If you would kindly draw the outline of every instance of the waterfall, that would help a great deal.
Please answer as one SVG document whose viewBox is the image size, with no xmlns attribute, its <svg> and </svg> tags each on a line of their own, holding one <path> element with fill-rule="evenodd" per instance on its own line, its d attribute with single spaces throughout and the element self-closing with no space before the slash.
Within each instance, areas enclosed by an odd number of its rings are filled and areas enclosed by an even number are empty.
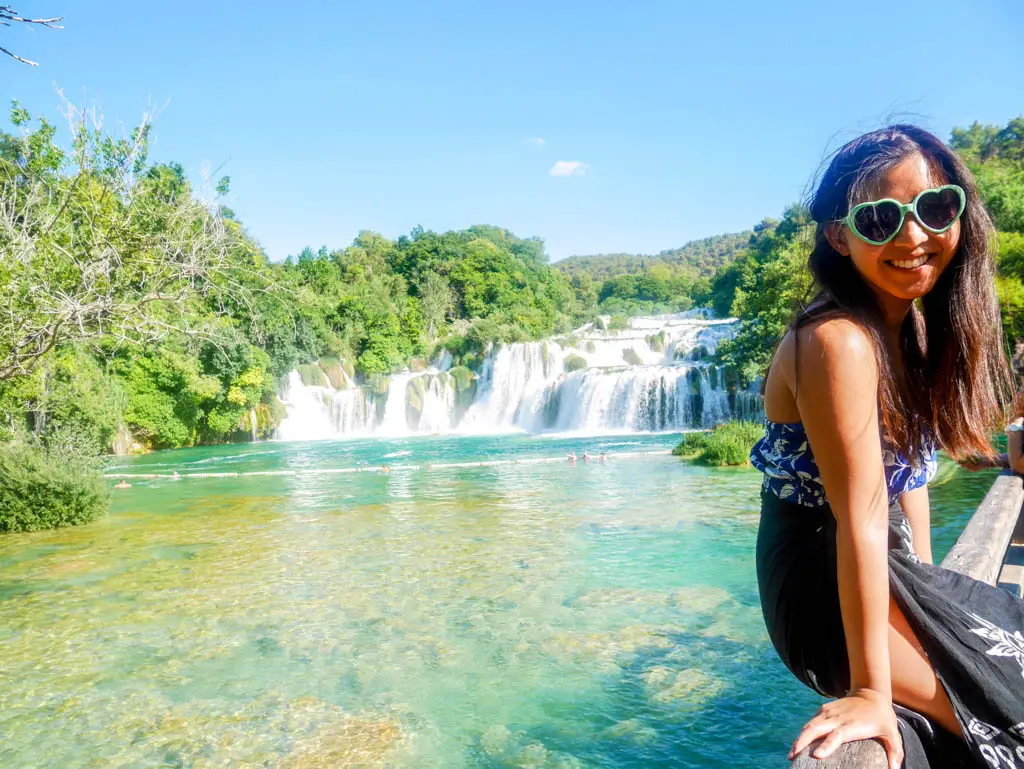
<svg viewBox="0 0 1024 769">
<path fill-rule="evenodd" d="M 345 375 L 342 389 L 304 384 L 297 370 L 290 373 L 280 398 L 288 411 L 276 434 L 281 440 L 306 440 L 374 435 L 395 437 L 413 434 L 569 431 L 675 431 L 712 426 L 732 418 L 759 418 L 762 407 L 759 394 L 726 381 L 726 372 L 709 362 L 721 340 L 734 336 L 738 323 L 683 315 L 632 318 L 628 328 L 606 331 L 588 325 L 567 335 L 542 341 L 501 345 L 490 351 L 480 365 L 471 391 L 459 390 L 449 353 L 441 353 L 427 371 L 392 375 L 383 391 L 355 384 Z"/>
<path fill-rule="evenodd" d="M 383 418 L 377 430 L 379 434 L 392 437 L 407 434 L 409 430 L 406 411 L 408 386 L 413 374 L 400 374 L 391 378 L 388 388 Z"/>
<path fill-rule="evenodd" d="M 251 433 L 251 442 L 255 443 L 258 439 L 258 433 L 257 416 L 255 408 L 251 408 L 249 414 Z"/>
<path fill-rule="evenodd" d="M 504 431 L 528 425 L 529 417 L 537 407 L 539 398 L 552 378 L 563 372 L 564 350 L 554 342 L 512 344 L 501 348 L 485 360 L 480 378 L 480 394 L 465 416 L 462 426 L 468 431 Z"/>
</svg>

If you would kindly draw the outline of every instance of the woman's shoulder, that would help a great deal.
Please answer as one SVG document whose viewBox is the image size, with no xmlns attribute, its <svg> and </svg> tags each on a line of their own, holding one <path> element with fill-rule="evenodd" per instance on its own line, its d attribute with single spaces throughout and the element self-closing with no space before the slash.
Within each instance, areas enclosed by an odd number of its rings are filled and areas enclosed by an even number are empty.
<svg viewBox="0 0 1024 769">
<path fill-rule="evenodd" d="M 874 348 L 870 334 L 858 323 L 845 316 L 834 315 L 807 321 L 796 327 L 791 327 L 782 338 L 773 357 L 771 368 L 779 367 L 788 372 L 794 368 L 793 364 L 799 354 L 800 369 L 819 361 L 837 358 L 861 364 L 875 359 Z"/>
<path fill-rule="evenodd" d="M 847 316 L 839 315 L 833 315 L 808 321 L 788 333 L 784 343 L 798 349 L 801 365 L 818 361 L 833 361 L 844 366 L 855 365 L 863 365 L 870 362 L 873 368 L 875 359 L 874 345 L 870 334 L 862 325 Z"/>
</svg>

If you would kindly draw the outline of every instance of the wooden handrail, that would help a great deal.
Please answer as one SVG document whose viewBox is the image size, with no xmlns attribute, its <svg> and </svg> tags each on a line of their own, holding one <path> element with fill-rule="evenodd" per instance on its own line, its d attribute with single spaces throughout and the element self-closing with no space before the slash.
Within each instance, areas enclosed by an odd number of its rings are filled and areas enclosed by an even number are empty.
<svg viewBox="0 0 1024 769">
<path fill-rule="evenodd" d="M 998 576 L 1024 503 L 1024 479 L 1005 470 L 995 481 L 950 551 L 941 563 L 942 567 L 994 585 Z M 862 740 L 844 744 L 829 759 L 819 760 L 812 757 L 811 752 L 819 743 L 814 743 L 794 759 L 790 769 L 886 769 L 887 765 L 884 749 L 876 740 Z"/>
</svg>

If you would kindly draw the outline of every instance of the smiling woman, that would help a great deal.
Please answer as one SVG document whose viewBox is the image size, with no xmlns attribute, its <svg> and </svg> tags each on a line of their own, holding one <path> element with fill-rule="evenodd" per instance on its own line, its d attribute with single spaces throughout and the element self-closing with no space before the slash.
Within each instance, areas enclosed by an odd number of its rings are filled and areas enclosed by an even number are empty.
<svg viewBox="0 0 1024 769">
<path fill-rule="evenodd" d="M 765 385 L 766 436 L 752 449 L 751 462 L 765 473 L 756 563 L 762 607 L 772 642 L 791 671 L 810 688 L 838 699 L 823 706 L 798 735 L 790 757 L 823 737 L 813 756 L 824 759 L 845 741 L 875 738 L 884 744 L 891 768 L 941 766 L 985 766 L 994 755 L 1024 754 L 1024 705 L 1018 664 L 986 641 L 1024 630 L 1024 603 L 990 586 L 932 565 L 927 484 L 935 473 L 938 446 L 955 456 L 992 452 L 988 435 L 999 418 L 1008 377 L 993 277 L 991 223 L 966 165 L 936 137 L 914 126 L 895 126 L 865 135 L 840 149 L 825 172 L 809 209 L 818 228 L 809 263 L 820 292 L 808 308 L 799 313 L 775 354 Z"/>
</svg>

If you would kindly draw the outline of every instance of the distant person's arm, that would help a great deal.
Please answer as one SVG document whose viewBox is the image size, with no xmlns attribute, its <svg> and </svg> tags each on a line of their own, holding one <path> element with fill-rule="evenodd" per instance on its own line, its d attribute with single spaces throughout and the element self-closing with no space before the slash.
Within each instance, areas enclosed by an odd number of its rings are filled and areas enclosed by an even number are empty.
<svg viewBox="0 0 1024 769">
<path fill-rule="evenodd" d="M 1005 469 L 1010 467 L 1010 460 L 1007 452 L 997 454 L 994 458 L 980 457 L 976 457 L 960 460 L 959 465 L 969 471 L 974 472 L 985 469 L 997 468 L 1001 468 Z"/>
<path fill-rule="evenodd" d="M 1024 423 L 1024 417 L 1016 417 L 1007 427 L 1007 439 L 1009 466 L 1015 473 L 1024 474 L 1024 431 L 1010 429 L 1013 427 L 1021 427 Z"/>
</svg>

